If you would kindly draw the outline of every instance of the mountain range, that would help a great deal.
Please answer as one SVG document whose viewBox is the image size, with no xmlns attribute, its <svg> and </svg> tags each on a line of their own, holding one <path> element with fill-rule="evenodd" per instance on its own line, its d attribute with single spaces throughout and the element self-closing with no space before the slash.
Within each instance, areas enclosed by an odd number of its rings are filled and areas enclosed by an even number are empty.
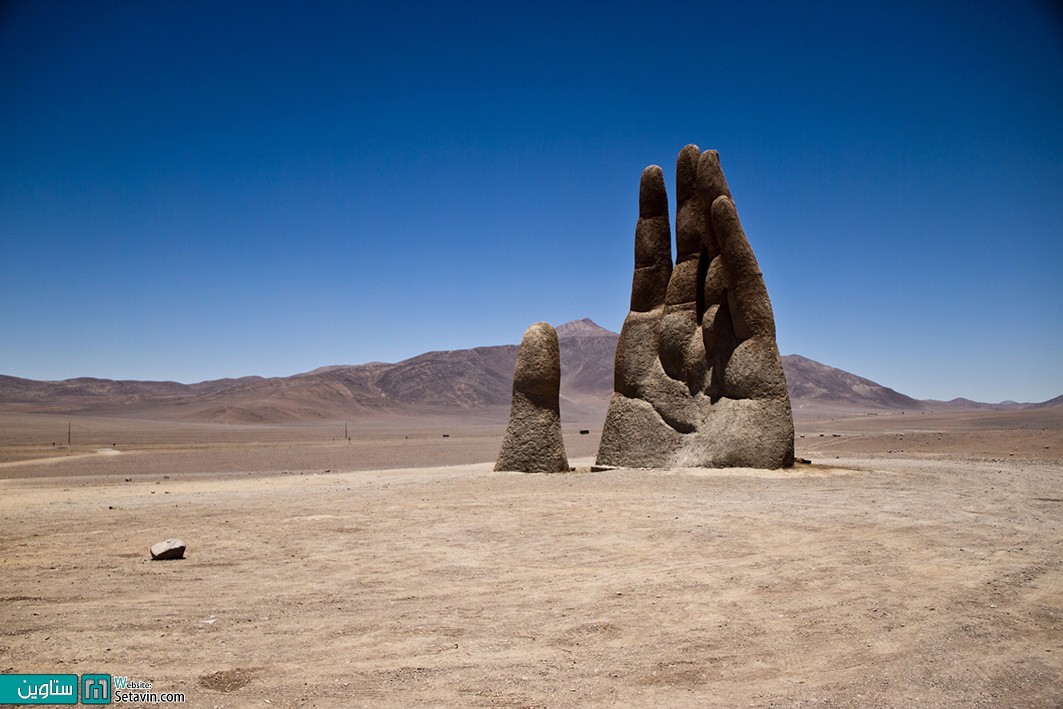
<svg viewBox="0 0 1063 709">
<path fill-rule="evenodd" d="M 254 376 L 207 381 L 194 384 L 81 378 L 58 381 L 39 381 L 0 375 L 0 410 L 33 413 L 93 414 L 232 423 L 288 423 L 396 415 L 460 415 L 495 420 L 507 415 L 518 345 L 497 345 L 450 351 L 430 352 L 396 363 L 329 366 L 293 376 L 268 378 Z M 1000 409 L 1063 406 L 1063 396 L 1037 404 L 988 404 L 962 399 L 946 402 L 917 400 L 875 382 L 798 355 L 786 355 L 782 360 L 796 414 L 974 409 Z M 618 335 L 585 318 L 558 326 L 562 362 L 561 409 L 566 420 L 602 421 L 613 386 L 613 365 Z"/>
</svg>

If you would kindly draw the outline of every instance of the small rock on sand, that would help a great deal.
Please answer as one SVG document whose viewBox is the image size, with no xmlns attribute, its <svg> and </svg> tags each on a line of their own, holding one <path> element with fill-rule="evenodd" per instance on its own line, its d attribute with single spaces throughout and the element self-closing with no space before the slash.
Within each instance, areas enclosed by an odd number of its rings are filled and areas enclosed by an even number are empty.
<svg viewBox="0 0 1063 709">
<path fill-rule="evenodd" d="M 150 548 L 151 556 L 153 560 L 159 560 L 178 559 L 182 558 L 186 549 L 186 543 L 178 538 L 171 538 L 157 543 Z"/>
</svg>

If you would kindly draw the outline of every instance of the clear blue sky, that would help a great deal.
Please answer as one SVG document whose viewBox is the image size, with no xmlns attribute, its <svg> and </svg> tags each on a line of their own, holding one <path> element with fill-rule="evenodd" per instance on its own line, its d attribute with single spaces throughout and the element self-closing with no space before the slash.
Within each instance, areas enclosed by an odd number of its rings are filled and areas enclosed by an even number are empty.
<svg viewBox="0 0 1063 709">
<path fill-rule="evenodd" d="M 397 360 L 429 350 L 517 342 L 528 323 L 589 318 L 618 331 L 629 301 L 639 174 L 651 162 L 673 172 L 676 153 L 688 142 L 717 149 L 773 298 L 781 351 L 802 354 L 922 398 L 1040 401 L 1063 393 L 1063 13 L 1055 2 L 769 3 L 552 3 L 56 2 L 34 0 L 0 5 L 0 373 L 39 379 L 91 376 L 191 381 L 249 374 L 286 375 L 325 365 Z"/>
</svg>

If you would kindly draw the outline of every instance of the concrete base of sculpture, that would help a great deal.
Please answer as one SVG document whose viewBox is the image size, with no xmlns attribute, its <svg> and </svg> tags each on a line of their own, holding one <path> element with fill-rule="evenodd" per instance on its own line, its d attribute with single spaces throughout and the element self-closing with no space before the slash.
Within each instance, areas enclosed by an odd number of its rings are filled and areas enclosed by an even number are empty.
<svg viewBox="0 0 1063 709">
<path fill-rule="evenodd" d="M 721 399 L 714 405 L 708 402 L 698 402 L 705 407 L 714 406 L 711 420 L 702 424 L 699 430 L 684 434 L 667 425 L 649 403 L 614 393 L 611 400 L 595 465 L 618 467 L 746 467 L 774 469 L 793 466 L 793 444 L 786 445 L 785 441 L 793 439 L 793 424 L 774 407 L 763 402 L 736 406 L 734 401 Z"/>
</svg>

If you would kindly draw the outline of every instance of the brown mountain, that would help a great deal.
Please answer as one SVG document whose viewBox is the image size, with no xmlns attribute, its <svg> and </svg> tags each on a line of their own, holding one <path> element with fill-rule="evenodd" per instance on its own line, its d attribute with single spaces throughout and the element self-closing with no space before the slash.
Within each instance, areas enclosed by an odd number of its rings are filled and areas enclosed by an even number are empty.
<svg viewBox="0 0 1063 709">
<path fill-rule="evenodd" d="M 501 345 L 451 351 L 429 352 L 400 362 L 326 367 L 288 377 L 223 379 L 188 385 L 175 382 L 120 381 L 84 378 L 53 382 L 29 380 L 0 375 L 0 410 L 29 412 L 86 413 L 240 423 L 273 423 L 416 414 L 462 415 L 502 421 L 508 413 L 517 345 Z M 567 421 L 601 422 L 612 390 L 613 363 L 618 335 L 586 319 L 558 326 L 562 364 L 562 413 Z M 787 355 L 783 363 L 796 412 L 911 410 L 948 407 L 964 408 L 960 403 L 922 402 L 871 381 L 797 355 Z M 1063 404 L 1058 398 L 1041 404 L 979 404 L 972 402 L 965 408 L 1048 406 Z"/>
<path fill-rule="evenodd" d="M 600 326 L 588 318 L 585 318 L 580 320 L 567 322 L 555 328 L 560 339 L 582 337 L 611 338 L 615 340 L 618 336 L 618 334 Z"/>
<path fill-rule="evenodd" d="M 132 407 L 145 402 L 173 402 L 199 396 L 208 396 L 216 392 L 232 389 L 246 383 L 266 381 L 260 377 L 253 376 L 236 379 L 223 379 L 207 381 L 189 385 L 171 381 L 156 381 L 114 380 L 94 378 L 78 378 L 59 381 L 39 381 L 0 375 L 0 406 L 7 410 L 71 412 L 101 405 L 116 407 Z"/>
<path fill-rule="evenodd" d="M 1027 405 L 1031 408 L 1046 408 L 1063 407 L 1063 395 L 1061 395 L 1043 402 Z"/>
<path fill-rule="evenodd" d="M 841 409 L 881 409 L 918 410 L 923 408 L 923 403 L 870 380 L 798 355 L 785 355 L 782 360 L 794 410 L 834 407 Z"/>
</svg>

